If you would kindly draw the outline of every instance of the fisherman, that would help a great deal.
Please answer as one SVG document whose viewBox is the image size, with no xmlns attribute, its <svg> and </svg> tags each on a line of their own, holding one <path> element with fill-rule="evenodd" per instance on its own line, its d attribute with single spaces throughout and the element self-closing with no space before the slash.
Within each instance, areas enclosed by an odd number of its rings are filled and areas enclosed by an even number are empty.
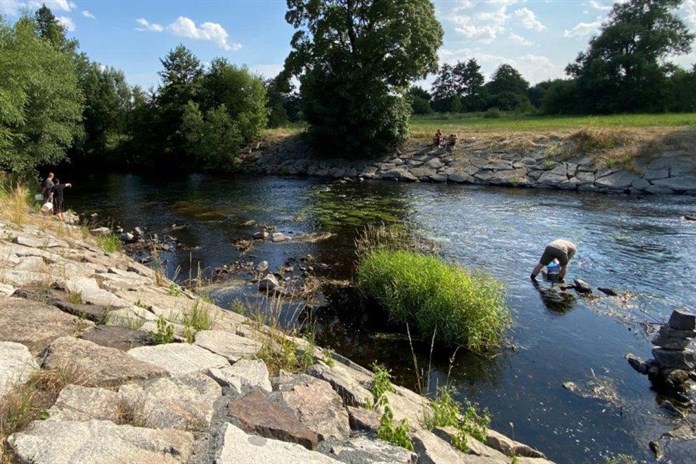
<svg viewBox="0 0 696 464">
<path fill-rule="evenodd" d="M 562 239 L 557 239 L 548 244 L 538 263 L 533 270 L 530 276 L 532 280 L 536 280 L 537 276 L 543 267 L 547 266 L 555 260 L 557 260 L 560 266 L 560 270 L 558 274 L 558 279 L 562 281 L 566 273 L 568 263 L 575 255 L 577 250 L 576 245 L 569 241 Z"/>
</svg>

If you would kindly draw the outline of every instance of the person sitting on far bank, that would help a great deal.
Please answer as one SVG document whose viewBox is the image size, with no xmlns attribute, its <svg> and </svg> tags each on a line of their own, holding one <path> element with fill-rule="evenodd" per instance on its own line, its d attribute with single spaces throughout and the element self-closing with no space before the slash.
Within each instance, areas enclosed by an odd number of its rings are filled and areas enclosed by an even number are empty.
<svg viewBox="0 0 696 464">
<path fill-rule="evenodd" d="M 457 142 L 457 135 L 453 133 L 454 134 L 450 134 L 448 139 L 448 143 L 451 148 L 455 147 L 455 146 Z"/>
<path fill-rule="evenodd" d="M 560 271 L 557 278 L 562 281 L 566 273 L 568 263 L 575 255 L 577 250 L 576 245 L 569 241 L 561 239 L 557 239 L 548 244 L 538 263 L 533 270 L 530 277 L 534 281 L 543 267 L 547 266 L 555 259 L 557 260 L 560 266 Z"/>
<path fill-rule="evenodd" d="M 440 147 L 442 143 L 443 139 L 443 137 L 441 131 L 438 129 L 433 138 L 433 145 L 437 147 Z"/>
<path fill-rule="evenodd" d="M 52 186 L 53 206 L 53 211 L 56 216 L 62 221 L 64 221 L 64 214 L 65 210 L 64 205 L 64 189 L 72 187 L 72 183 L 61 184 L 58 178 L 55 178 L 53 188 Z"/>
</svg>

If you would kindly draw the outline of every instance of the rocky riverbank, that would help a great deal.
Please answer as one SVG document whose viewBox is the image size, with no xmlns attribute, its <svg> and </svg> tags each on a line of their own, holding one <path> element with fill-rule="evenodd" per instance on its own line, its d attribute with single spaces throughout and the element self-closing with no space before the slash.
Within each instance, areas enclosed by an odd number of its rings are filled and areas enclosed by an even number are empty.
<svg viewBox="0 0 696 464">
<path fill-rule="evenodd" d="M 576 133 L 553 135 L 512 134 L 506 137 L 482 134 L 470 137 L 462 137 L 455 147 L 437 147 L 418 141 L 410 141 L 393 155 L 374 160 L 349 160 L 338 158 L 313 158 L 298 136 L 289 137 L 263 143 L 259 149 L 243 156 L 244 164 L 249 171 L 277 175 L 302 175 L 414 182 L 428 182 L 560 189 L 567 190 L 644 194 L 696 194 L 696 148 L 694 131 L 686 131 L 643 135 L 581 131 Z"/>
<path fill-rule="evenodd" d="M 67 463 L 255 463 L 434 463 L 549 464 L 542 453 L 489 429 L 481 442 L 467 435 L 465 452 L 453 446 L 457 430 L 432 427 L 433 407 L 429 400 L 399 386 L 384 394 L 397 425 L 405 418 L 414 452 L 378 439 L 376 434 L 385 418 L 384 402 L 376 405 L 373 373 L 351 361 L 215 305 L 177 286 L 159 273 L 119 253 L 106 253 L 82 228 L 61 224 L 51 218 L 26 214 L 21 225 L 0 219 L 0 463 L 52 464 Z M 308 361 L 302 369 L 277 370 L 285 358 L 301 359 Z"/>
</svg>

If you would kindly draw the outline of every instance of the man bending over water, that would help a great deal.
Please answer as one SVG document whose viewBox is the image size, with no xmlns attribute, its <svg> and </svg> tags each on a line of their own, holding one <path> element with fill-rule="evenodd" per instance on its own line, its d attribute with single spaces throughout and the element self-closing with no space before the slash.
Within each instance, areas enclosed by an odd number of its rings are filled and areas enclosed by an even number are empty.
<svg viewBox="0 0 696 464">
<path fill-rule="evenodd" d="M 533 270 L 530 276 L 532 280 L 536 280 L 536 277 L 543 267 L 548 265 L 555 259 L 557 259 L 560 265 L 559 279 L 562 281 L 565 275 L 568 263 L 576 254 L 576 247 L 572 242 L 562 239 L 558 239 L 553 241 L 546 246 L 545 250 L 538 263 Z"/>
</svg>

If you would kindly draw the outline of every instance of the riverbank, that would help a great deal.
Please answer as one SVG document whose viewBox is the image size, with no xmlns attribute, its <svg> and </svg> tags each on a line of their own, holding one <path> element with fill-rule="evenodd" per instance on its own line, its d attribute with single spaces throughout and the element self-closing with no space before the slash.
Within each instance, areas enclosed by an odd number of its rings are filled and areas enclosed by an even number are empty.
<svg viewBox="0 0 696 464">
<path fill-rule="evenodd" d="M 85 229 L 60 223 L 51 218 L 28 212 L 0 220 L 0 318 L 0 463 L 112 462 L 113 457 L 132 463 L 288 463 L 380 462 L 395 463 L 548 463 L 541 453 L 489 429 L 481 442 L 467 436 L 465 453 L 452 446 L 457 430 L 433 427 L 432 402 L 400 386 L 383 395 L 392 410 L 394 427 L 405 418 L 415 453 L 376 438 L 384 418 L 384 406 L 367 407 L 379 403 L 373 373 L 347 359 L 236 313 L 224 310 L 168 281 L 157 268 L 150 269 L 117 252 L 105 252 Z"/>
<path fill-rule="evenodd" d="M 312 156 L 299 135 L 268 138 L 242 157 L 245 169 L 251 172 L 279 175 L 302 175 L 362 179 L 377 179 L 407 182 L 428 182 L 485 185 L 638 194 L 696 194 L 696 130 L 688 128 L 636 128 L 630 129 L 584 129 L 579 131 L 537 132 L 492 132 L 469 135 L 458 134 L 459 140 L 454 147 L 436 147 L 421 139 L 410 139 L 395 154 L 374 160 L 349 160 L 338 158 Z"/>
</svg>

